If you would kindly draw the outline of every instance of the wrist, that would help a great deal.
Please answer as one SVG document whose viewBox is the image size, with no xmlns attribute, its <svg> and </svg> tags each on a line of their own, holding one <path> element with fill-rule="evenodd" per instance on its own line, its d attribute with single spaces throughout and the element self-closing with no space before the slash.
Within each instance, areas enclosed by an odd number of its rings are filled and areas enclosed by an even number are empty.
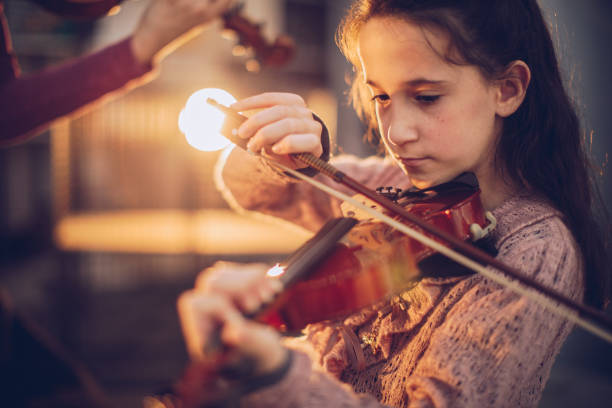
<svg viewBox="0 0 612 408">
<path fill-rule="evenodd" d="M 136 61 L 140 64 L 144 66 L 153 64 L 154 57 L 158 50 L 151 44 L 150 38 L 139 29 L 132 35 L 130 43 L 132 53 Z"/>
<path fill-rule="evenodd" d="M 321 144 L 323 151 L 319 158 L 320 159 L 328 163 L 331 153 L 331 142 L 329 132 L 325 124 L 320 117 L 313 113 L 313 118 L 322 125 L 321 138 Z M 311 177 L 317 174 L 319 171 L 311 167 L 306 167 L 298 170 L 297 171 L 310 177 Z M 291 178 L 296 179 L 293 175 L 286 174 L 286 176 Z"/>
</svg>

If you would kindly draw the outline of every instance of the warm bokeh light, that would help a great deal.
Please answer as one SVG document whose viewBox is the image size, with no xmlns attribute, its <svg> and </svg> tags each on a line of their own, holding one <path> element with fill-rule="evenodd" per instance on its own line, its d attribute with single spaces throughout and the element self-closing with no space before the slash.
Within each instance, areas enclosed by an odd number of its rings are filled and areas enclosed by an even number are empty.
<svg viewBox="0 0 612 408">
<path fill-rule="evenodd" d="M 89 251 L 113 253 L 196 254 L 216 256 L 247 254 L 290 254 L 311 237 L 312 233 L 287 225 L 238 214 L 229 209 L 204 209 L 193 212 L 178 210 L 151 210 L 141 209 L 136 210 L 107 211 L 76 214 L 65 217 L 58 222 L 55 229 L 55 239 L 60 248 L 70 251 Z M 276 276 L 283 273 L 284 269 L 278 265 L 273 267 L 269 275 Z"/>
<path fill-rule="evenodd" d="M 192 94 L 187 101 L 186 105 L 180 113 L 178 122 L 179 128 L 186 138 L 188 143 L 196 149 L 206 151 L 213 151 L 222 149 L 229 145 L 231 142 L 221 135 L 220 131 L 225 118 L 225 114 L 206 102 L 208 98 L 214 99 L 221 104 L 227 106 L 237 101 L 233 96 L 224 90 L 213 88 L 206 88 L 198 91 Z"/>
</svg>

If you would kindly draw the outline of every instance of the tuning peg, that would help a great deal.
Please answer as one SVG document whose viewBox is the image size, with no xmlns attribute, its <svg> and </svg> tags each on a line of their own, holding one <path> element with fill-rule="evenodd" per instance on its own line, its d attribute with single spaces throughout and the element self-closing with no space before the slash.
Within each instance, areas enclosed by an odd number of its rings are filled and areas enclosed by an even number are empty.
<svg viewBox="0 0 612 408">
<path fill-rule="evenodd" d="M 239 39 L 239 35 L 232 29 L 223 29 L 221 32 L 221 36 L 225 39 L 230 41 L 237 42 Z"/>
<path fill-rule="evenodd" d="M 247 47 L 244 47 L 246 46 L 240 44 L 236 44 L 232 49 L 232 55 L 238 57 L 245 56 L 247 53 Z"/>
<path fill-rule="evenodd" d="M 113 16 L 119 13 L 121 9 L 121 6 L 117 4 L 111 8 L 110 9 L 106 14 L 106 16 Z"/>
<path fill-rule="evenodd" d="M 261 68 L 261 66 L 259 62 L 255 59 L 249 59 L 245 64 L 246 70 L 253 73 L 257 73 L 260 72 Z"/>
</svg>

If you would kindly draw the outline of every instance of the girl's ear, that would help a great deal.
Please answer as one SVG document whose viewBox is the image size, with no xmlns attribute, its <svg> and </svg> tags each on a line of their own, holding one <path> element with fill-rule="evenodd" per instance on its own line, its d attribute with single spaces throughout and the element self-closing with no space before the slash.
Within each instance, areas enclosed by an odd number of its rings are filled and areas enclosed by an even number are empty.
<svg viewBox="0 0 612 408">
<path fill-rule="evenodd" d="M 531 76 L 531 72 L 529 66 L 524 62 L 520 60 L 516 60 L 509 64 L 508 67 L 501 77 L 495 82 L 498 89 L 498 96 L 496 113 L 502 117 L 507 117 L 513 114 L 520 106 L 524 100 Z"/>
</svg>

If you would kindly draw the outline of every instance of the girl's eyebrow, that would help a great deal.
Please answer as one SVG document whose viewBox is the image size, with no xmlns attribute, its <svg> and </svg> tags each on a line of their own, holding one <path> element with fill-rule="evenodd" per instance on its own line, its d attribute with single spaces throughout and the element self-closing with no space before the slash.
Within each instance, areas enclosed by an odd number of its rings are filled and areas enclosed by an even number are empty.
<svg viewBox="0 0 612 408">
<path fill-rule="evenodd" d="M 403 85 L 407 87 L 414 88 L 419 87 L 425 85 L 444 85 L 449 81 L 439 80 L 434 80 L 423 78 L 417 78 L 412 80 L 404 82 Z M 379 89 L 382 89 L 376 82 L 370 79 L 366 79 L 366 84 Z"/>
</svg>

